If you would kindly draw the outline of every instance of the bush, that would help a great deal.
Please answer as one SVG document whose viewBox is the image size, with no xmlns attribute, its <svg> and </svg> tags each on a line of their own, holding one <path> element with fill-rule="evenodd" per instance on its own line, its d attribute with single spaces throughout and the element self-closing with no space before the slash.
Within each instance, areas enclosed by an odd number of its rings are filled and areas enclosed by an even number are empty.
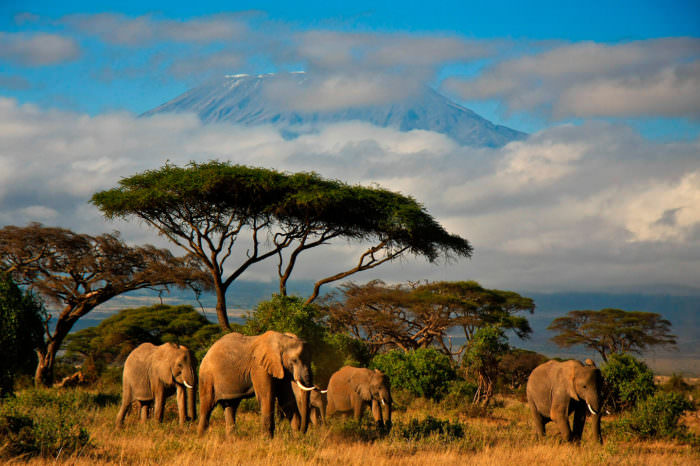
<svg viewBox="0 0 700 466">
<path fill-rule="evenodd" d="M 477 389 L 477 385 L 475 383 L 463 380 L 454 380 L 449 383 L 447 395 L 442 399 L 442 405 L 446 408 L 450 409 L 463 408 L 471 405 L 473 399 Z"/>
<path fill-rule="evenodd" d="M 633 408 L 641 401 L 654 394 L 656 390 L 653 373 L 645 363 L 628 354 L 612 354 L 606 364 L 602 366 L 601 371 L 604 381 L 605 407 L 611 411 L 618 411 Z"/>
<path fill-rule="evenodd" d="M 630 416 L 628 422 L 629 429 L 643 437 L 653 438 L 658 437 L 675 437 L 685 433 L 685 426 L 679 425 L 678 423 L 684 411 L 694 409 L 693 403 L 680 394 L 672 392 L 668 393 L 660 392 L 639 403 Z"/>
<path fill-rule="evenodd" d="M 437 435 L 444 440 L 452 440 L 464 437 L 464 427 L 458 422 L 451 422 L 447 420 L 442 420 L 429 416 L 422 420 L 412 419 L 407 425 L 398 425 L 396 428 L 402 437 L 408 440 L 419 440 L 433 435 Z"/>
<path fill-rule="evenodd" d="M 406 389 L 415 395 L 439 401 L 447 394 L 449 385 L 456 377 L 456 373 L 448 356 L 432 348 L 422 348 L 414 351 L 404 352 L 400 350 L 394 350 L 378 355 L 372 361 L 369 367 L 381 370 L 389 377 L 392 388 Z"/>
<path fill-rule="evenodd" d="M 110 396 L 90 395 L 78 391 L 54 392 L 47 390 L 30 390 L 13 399 L 7 400 L 0 406 L 0 457 L 27 456 L 34 456 L 38 455 L 56 457 L 59 453 L 68 455 L 90 444 L 88 430 L 80 426 L 83 422 L 81 410 L 87 406 L 102 406 L 115 402 Z"/>
</svg>

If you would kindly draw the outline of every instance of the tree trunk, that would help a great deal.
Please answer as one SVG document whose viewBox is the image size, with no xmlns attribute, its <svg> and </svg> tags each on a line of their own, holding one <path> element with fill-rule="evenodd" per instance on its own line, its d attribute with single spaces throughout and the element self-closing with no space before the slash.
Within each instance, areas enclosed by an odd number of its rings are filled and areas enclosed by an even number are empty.
<svg viewBox="0 0 700 466">
<path fill-rule="evenodd" d="M 225 332 L 230 330 L 230 326 L 227 314 L 226 301 L 226 290 L 223 285 L 217 280 L 215 283 L 215 287 L 217 299 L 216 311 L 219 324 Z"/>
<path fill-rule="evenodd" d="M 51 387 L 53 383 L 54 369 L 56 350 L 52 340 L 47 346 L 45 350 L 37 350 L 38 362 L 35 374 L 34 382 L 36 387 Z"/>
</svg>

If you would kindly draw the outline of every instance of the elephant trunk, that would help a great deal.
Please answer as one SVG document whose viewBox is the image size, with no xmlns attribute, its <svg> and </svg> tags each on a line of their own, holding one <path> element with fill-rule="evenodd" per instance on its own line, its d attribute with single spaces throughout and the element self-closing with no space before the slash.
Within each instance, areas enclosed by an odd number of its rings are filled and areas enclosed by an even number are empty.
<svg viewBox="0 0 700 466">
<path fill-rule="evenodd" d="M 196 404 L 196 388 L 187 389 L 187 410 L 190 416 L 193 421 L 197 419 Z"/>
<path fill-rule="evenodd" d="M 301 419 L 300 429 L 302 433 L 306 433 L 308 426 L 310 410 L 310 392 L 302 390 L 299 395 L 300 399 L 299 407 Z"/>
<path fill-rule="evenodd" d="M 592 417 L 593 433 L 594 439 L 596 439 L 602 446 L 603 442 L 601 432 L 601 414 L 599 413 L 593 416 Z"/>
<path fill-rule="evenodd" d="M 391 399 L 386 400 L 382 407 L 382 415 L 386 429 L 391 429 L 392 423 L 392 403 Z"/>
</svg>

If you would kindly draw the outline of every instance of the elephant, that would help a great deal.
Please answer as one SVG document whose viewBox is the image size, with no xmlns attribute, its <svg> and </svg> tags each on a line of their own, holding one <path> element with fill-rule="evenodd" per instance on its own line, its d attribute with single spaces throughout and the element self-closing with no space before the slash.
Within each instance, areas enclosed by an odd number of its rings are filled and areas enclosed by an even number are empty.
<svg viewBox="0 0 700 466">
<path fill-rule="evenodd" d="M 327 398 L 327 417 L 337 413 L 342 413 L 347 416 L 351 411 L 356 420 L 360 420 L 364 406 L 370 405 L 373 417 L 379 427 L 391 428 L 392 402 L 389 378 L 379 370 L 345 366 L 333 374 L 329 380 Z"/>
<path fill-rule="evenodd" d="M 130 353 L 125 362 L 123 372 L 123 386 L 122 403 L 117 415 L 117 426 L 123 425 L 124 418 L 134 401 L 139 402 L 141 421 L 144 422 L 148 416 L 149 404 L 154 403 L 154 417 L 162 423 L 165 399 L 176 392 L 177 400 L 179 425 L 184 424 L 189 414 L 192 420 L 196 419 L 195 390 L 197 385 L 196 370 L 196 359 L 192 353 L 187 347 L 170 342 L 158 346 L 148 343 L 141 344 Z"/>
<path fill-rule="evenodd" d="M 305 433 L 308 427 L 309 409 L 309 392 L 313 390 L 310 352 L 305 342 L 293 334 L 269 331 L 257 336 L 247 336 L 234 332 L 225 335 L 214 343 L 203 358 L 199 372 L 200 417 L 198 431 L 200 437 L 206 431 L 211 413 L 217 402 L 223 406 L 227 433 L 233 432 L 237 407 L 242 399 L 256 396 L 260 404 L 263 430 L 270 437 L 274 437 L 274 405 L 277 400 L 285 415 L 290 420 L 294 429 Z M 291 385 L 296 384 L 300 390 L 296 396 Z"/>
<path fill-rule="evenodd" d="M 558 427 L 564 441 L 580 442 L 588 411 L 592 416 L 594 435 L 598 442 L 602 444 L 602 438 L 600 430 L 600 419 L 602 406 L 602 378 L 600 370 L 596 368 L 592 360 L 586 360 L 586 364 L 573 360 L 561 362 L 552 360 L 537 366 L 531 373 L 528 380 L 526 389 L 528 404 L 532 414 L 537 435 L 542 438 L 545 434 L 545 424 L 553 420 Z M 570 413 L 574 413 L 573 432 L 570 428 L 569 418 Z"/>
</svg>

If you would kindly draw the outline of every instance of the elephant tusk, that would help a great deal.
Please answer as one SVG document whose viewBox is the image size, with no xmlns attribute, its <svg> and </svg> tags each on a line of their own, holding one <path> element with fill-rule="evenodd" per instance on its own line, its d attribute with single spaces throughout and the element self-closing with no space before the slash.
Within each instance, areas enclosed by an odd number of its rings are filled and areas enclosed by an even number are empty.
<svg viewBox="0 0 700 466">
<path fill-rule="evenodd" d="M 380 400 L 382 406 L 385 406 L 385 403 L 383 397 L 381 397 Z"/>
<path fill-rule="evenodd" d="M 594 411 L 590 405 L 590 404 L 587 403 L 587 406 L 589 410 L 591 413 L 591 414 L 595 415 L 599 414 L 595 411 Z"/>
<path fill-rule="evenodd" d="M 300 383 L 299 381 L 295 380 L 295 382 L 299 388 L 305 391 L 311 391 L 315 389 L 315 387 L 307 387 Z"/>
<path fill-rule="evenodd" d="M 190 385 L 185 381 L 183 379 L 183 384 L 187 387 L 185 388 L 191 389 L 195 388 L 194 387 Z"/>
<path fill-rule="evenodd" d="M 314 390 L 315 390 L 321 393 L 322 394 L 326 394 L 328 390 L 328 389 L 323 390 L 316 386 L 314 386 Z"/>
</svg>

